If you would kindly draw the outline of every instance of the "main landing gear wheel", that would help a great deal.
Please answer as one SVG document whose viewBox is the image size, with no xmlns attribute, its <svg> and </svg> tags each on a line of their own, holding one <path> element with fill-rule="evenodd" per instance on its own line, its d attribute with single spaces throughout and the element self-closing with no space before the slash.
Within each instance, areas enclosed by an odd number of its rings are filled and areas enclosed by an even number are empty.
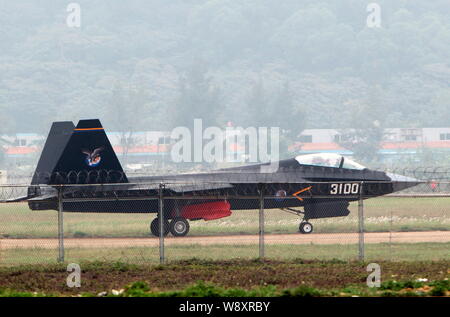
<svg viewBox="0 0 450 317">
<path fill-rule="evenodd" d="M 299 227 L 299 231 L 304 234 L 308 234 L 312 232 L 313 230 L 313 225 L 311 223 L 307 222 L 301 222 Z"/>
<path fill-rule="evenodd" d="M 151 233 L 155 236 L 159 237 L 160 236 L 160 232 L 159 228 L 160 226 L 159 218 L 155 218 L 151 223 L 150 227 Z M 164 229 L 163 233 L 165 237 L 169 232 L 169 224 L 168 220 L 164 220 Z"/>
<path fill-rule="evenodd" d="M 178 237 L 186 236 L 189 231 L 190 227 L 189 223 L 186 219 L 181 217 L 178 217 L 173 219 L 170 223 L 170 232 L 171 232 L 173 236 Z"/>
</svg>

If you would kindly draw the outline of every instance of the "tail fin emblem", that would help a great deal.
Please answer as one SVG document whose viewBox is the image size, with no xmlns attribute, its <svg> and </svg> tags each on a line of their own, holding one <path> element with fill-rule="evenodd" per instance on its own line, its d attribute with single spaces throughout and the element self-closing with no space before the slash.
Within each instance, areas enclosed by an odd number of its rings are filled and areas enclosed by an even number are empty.
<svg viewBox="0 0 450 317">
<path fill-rule="evenodd" d="M 84 149 L 82 151 L 86 156 L 85 160 L 88 166 L 93 167 L 94 167 L 98 166 L 101 161 L 101 159 L 100 152 L 104 150 L 104 146 L 97 148 L 92 151 L 91 151 Z"/>
</svg>

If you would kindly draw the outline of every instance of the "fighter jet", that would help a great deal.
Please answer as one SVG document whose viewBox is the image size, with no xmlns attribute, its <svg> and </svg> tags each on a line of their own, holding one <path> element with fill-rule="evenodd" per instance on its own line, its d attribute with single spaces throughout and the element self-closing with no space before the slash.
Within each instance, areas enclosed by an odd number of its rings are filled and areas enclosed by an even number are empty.
<svg viewBox="0 0 450 317">
<path fill-rule="evenodd" d="M 349 202 L 388 194 L 417 185 L 421 182 L 416 179 L 369 169 L 341 155 L 328 153 L 300 155 L 290 159 L 267 163 L 257 164 L 198 173 L 157 176 L 134 177 L 126 175 L 115 153 L 99 120 L 79 120 L 76 128 L 72 122 L 53 122 L 30 185 L 26 199 L 31 210 L 62 209 L 67 212 L 136 213 L 157 213 L 163 216 L 163 235 L 170 233 L 177 237 L 185 236 L 189 231 L 189 221 L 200 220 L 208 221 L 230 216 L 233 210 L 280 209 L 300 216 L 299 232 L 307 234 L 313 232 L 313 226 L 309 221 L 314 219 L 349 216 Z M 158 215 L 150 224 L 150 232 L 157 236 L 161 235 Z M 276 171 L 268 167 L 276 165 Z"/>
</svg>

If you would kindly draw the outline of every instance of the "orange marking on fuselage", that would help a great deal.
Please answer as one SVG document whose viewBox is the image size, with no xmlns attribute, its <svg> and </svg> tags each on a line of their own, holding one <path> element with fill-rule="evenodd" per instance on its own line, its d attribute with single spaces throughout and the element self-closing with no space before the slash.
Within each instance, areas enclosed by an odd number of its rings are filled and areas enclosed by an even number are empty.
<svg viewBox="0 0 450 317">
<path fill-rule="evenodd" d="M 303 199 L 297 196 L 299 194 L 306 191 L 310 190 L 313 187 L 311 186 L 308 187 L 298 191 L 293 194 L 292 195 L 301 201 L 303 201 Z"/>
</svg>

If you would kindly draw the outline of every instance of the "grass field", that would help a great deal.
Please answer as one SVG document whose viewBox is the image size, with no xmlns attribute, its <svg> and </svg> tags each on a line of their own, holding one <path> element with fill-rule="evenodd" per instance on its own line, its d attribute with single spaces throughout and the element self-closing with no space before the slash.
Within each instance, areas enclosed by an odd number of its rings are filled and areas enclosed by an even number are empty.
<svg viewBox="0 0 450 317">
<path fill-rule="evenodd" d="M 365 225 L 366 231 L 370 232 L 381 231 L 409 231 L 450 230 L 450 198 L 400 198 L 381 197 L 364 201 Z M 106 214 L 84 213 L 64 213 L 65 237 L 144 237 L 149 235 L 149 224 L 156 214 Z M 30 211 L 25 203 L 13 203 L 9 204 L 0 204 L 0 237 L 11 238 L 48 238 L 57 236 L 57 213 L 53 211 Z M 209 222 L 201 221 L 192 221 L 190 235 L 234 234 L 248 233 L 253 234 L 258 232 L 258 214 L 257 210 L 241 211 L 233 211 L 232 216 Z M 315 232 L 331 233 L 336 232 L 356 232 L 358 228 L 357 204 L 351 203 L 351 214 L 347 217 L 312 220 Z M 293 233 L 298 231 L 299 217 L 277 210 L 271 209 L 265 212 L 265 228 L 267 233 Z"/>
<path fill-rule="evenodd" d="M 388 260 L 397 261 L 425 261 L 450 260 L 450 243 L 395 243 L 365 244 L 365 260 L 370 261 L 384 261 Z M 354 244 L 348 245 L 266 245 L 265 250 L 265 255 L 267 259 L 286 260 L 300 259 L 315 260 L 356 260 L 358 256 L 358 245 Z M 210 245 L 206 246 L 196 245 L 175 245 L 166 247 L 165 252 L 166 257 L 170 262 L 194 258 L 215 261 L 219 260 L 248 259 L 258 258 L 258 245 Z M 131 247 L 125 248 L 67 248 L 65 254 L 65 259 L 69 262 L 79 263 L 87 260 L 94 261 L 118 261 L 128 263 L 159 263 L 159 249 L 155 247 Z M 0 266 L 11 266 L 23 264 L 48 264 L 55 263 L 59 250 L 38 248 L 28 249 L 17 249 L 0 250 Z"/>
<path fill-rule="evenodd" d="M 67 275 L 66 264 L 32 265 L 9 268 L 0 268 L 0 296 L 182 296 L 186 297 L 213 296 L 246 296 L 385 296 L 448 296 L 450 288 L 449 278 L 450 274 L 448 261 L 380 262 L 381 274 L 381 284 L 379 288 L 369 288 L 366 283 L 368 275 L 367 268 L 368 262 L 346 261 L 310 261 L 306 260 L 274 261 L 261 262 L 256 260 L 206 261 L 190 259 L 163 266 L 148 264 L 137 265 L 120 262 L 81 262 L 81 288 L 69 288 L 66 284 Z"/>
<path fill-rule="evenodd" d="M 364 201 L 365 227 L 367 232 L 450 230 L 450 198 L 400 198 L 382 197 Z M 149 223 L 156 214 L 106 214 L 84 213 L 64 213 L 64 229 L 66 237 L 145 237 L 149 235 Z M 24 203 L 0 204 L 0 238 L 57 238 L 57 213 L 53 211 L 31 211 Z M 417 243 L 413 244 L 391 243 L 366 244 L 366 259 L 404 261 L 423 260 L 448 260 L 450 256 L 450 243 Z M 358 255 L 358 245 L 280 245 L 266 245 L 266 254 L 267 258 L 289 260 L 297 258 L 308 259 L 339 259 L 343 260 L 356 259 Z M 207 246 L 191 245 L 166 247 L 166 256 L 170 261 L 193 258 L 216 260 L 241 259 L 249 259 L 258 257 L 258 245 L 211 245 Z M 83 260 L 122 261 L 133 263 L 159 263 L 159 248 L 151 247 L 132 247 L 125 248 L 86 249 L 78 248 L 66 249 L 66 257 L 68 261 L 78 262 Z M 231 217 L 208 222 L 202 221 L 191 221 L 191 236 L 231 234 L 256 234 L 258 230 L 258 211 L 234 211 Z M 0 265 L 5 266 L 35 263 L 54 263 L 57 256 L 57 249 L 22 249 L 2 250 L 0 245 Z M 351 204 L 351 215 L 345 217 L 311 220 L 317 233 L 358 232 L 357 204 Z M 267 210 L 265 214 L 265 228 L 267 233 L 296 233 L 298 229 L 299 217 L 277 210 Z"/>
</svg>

